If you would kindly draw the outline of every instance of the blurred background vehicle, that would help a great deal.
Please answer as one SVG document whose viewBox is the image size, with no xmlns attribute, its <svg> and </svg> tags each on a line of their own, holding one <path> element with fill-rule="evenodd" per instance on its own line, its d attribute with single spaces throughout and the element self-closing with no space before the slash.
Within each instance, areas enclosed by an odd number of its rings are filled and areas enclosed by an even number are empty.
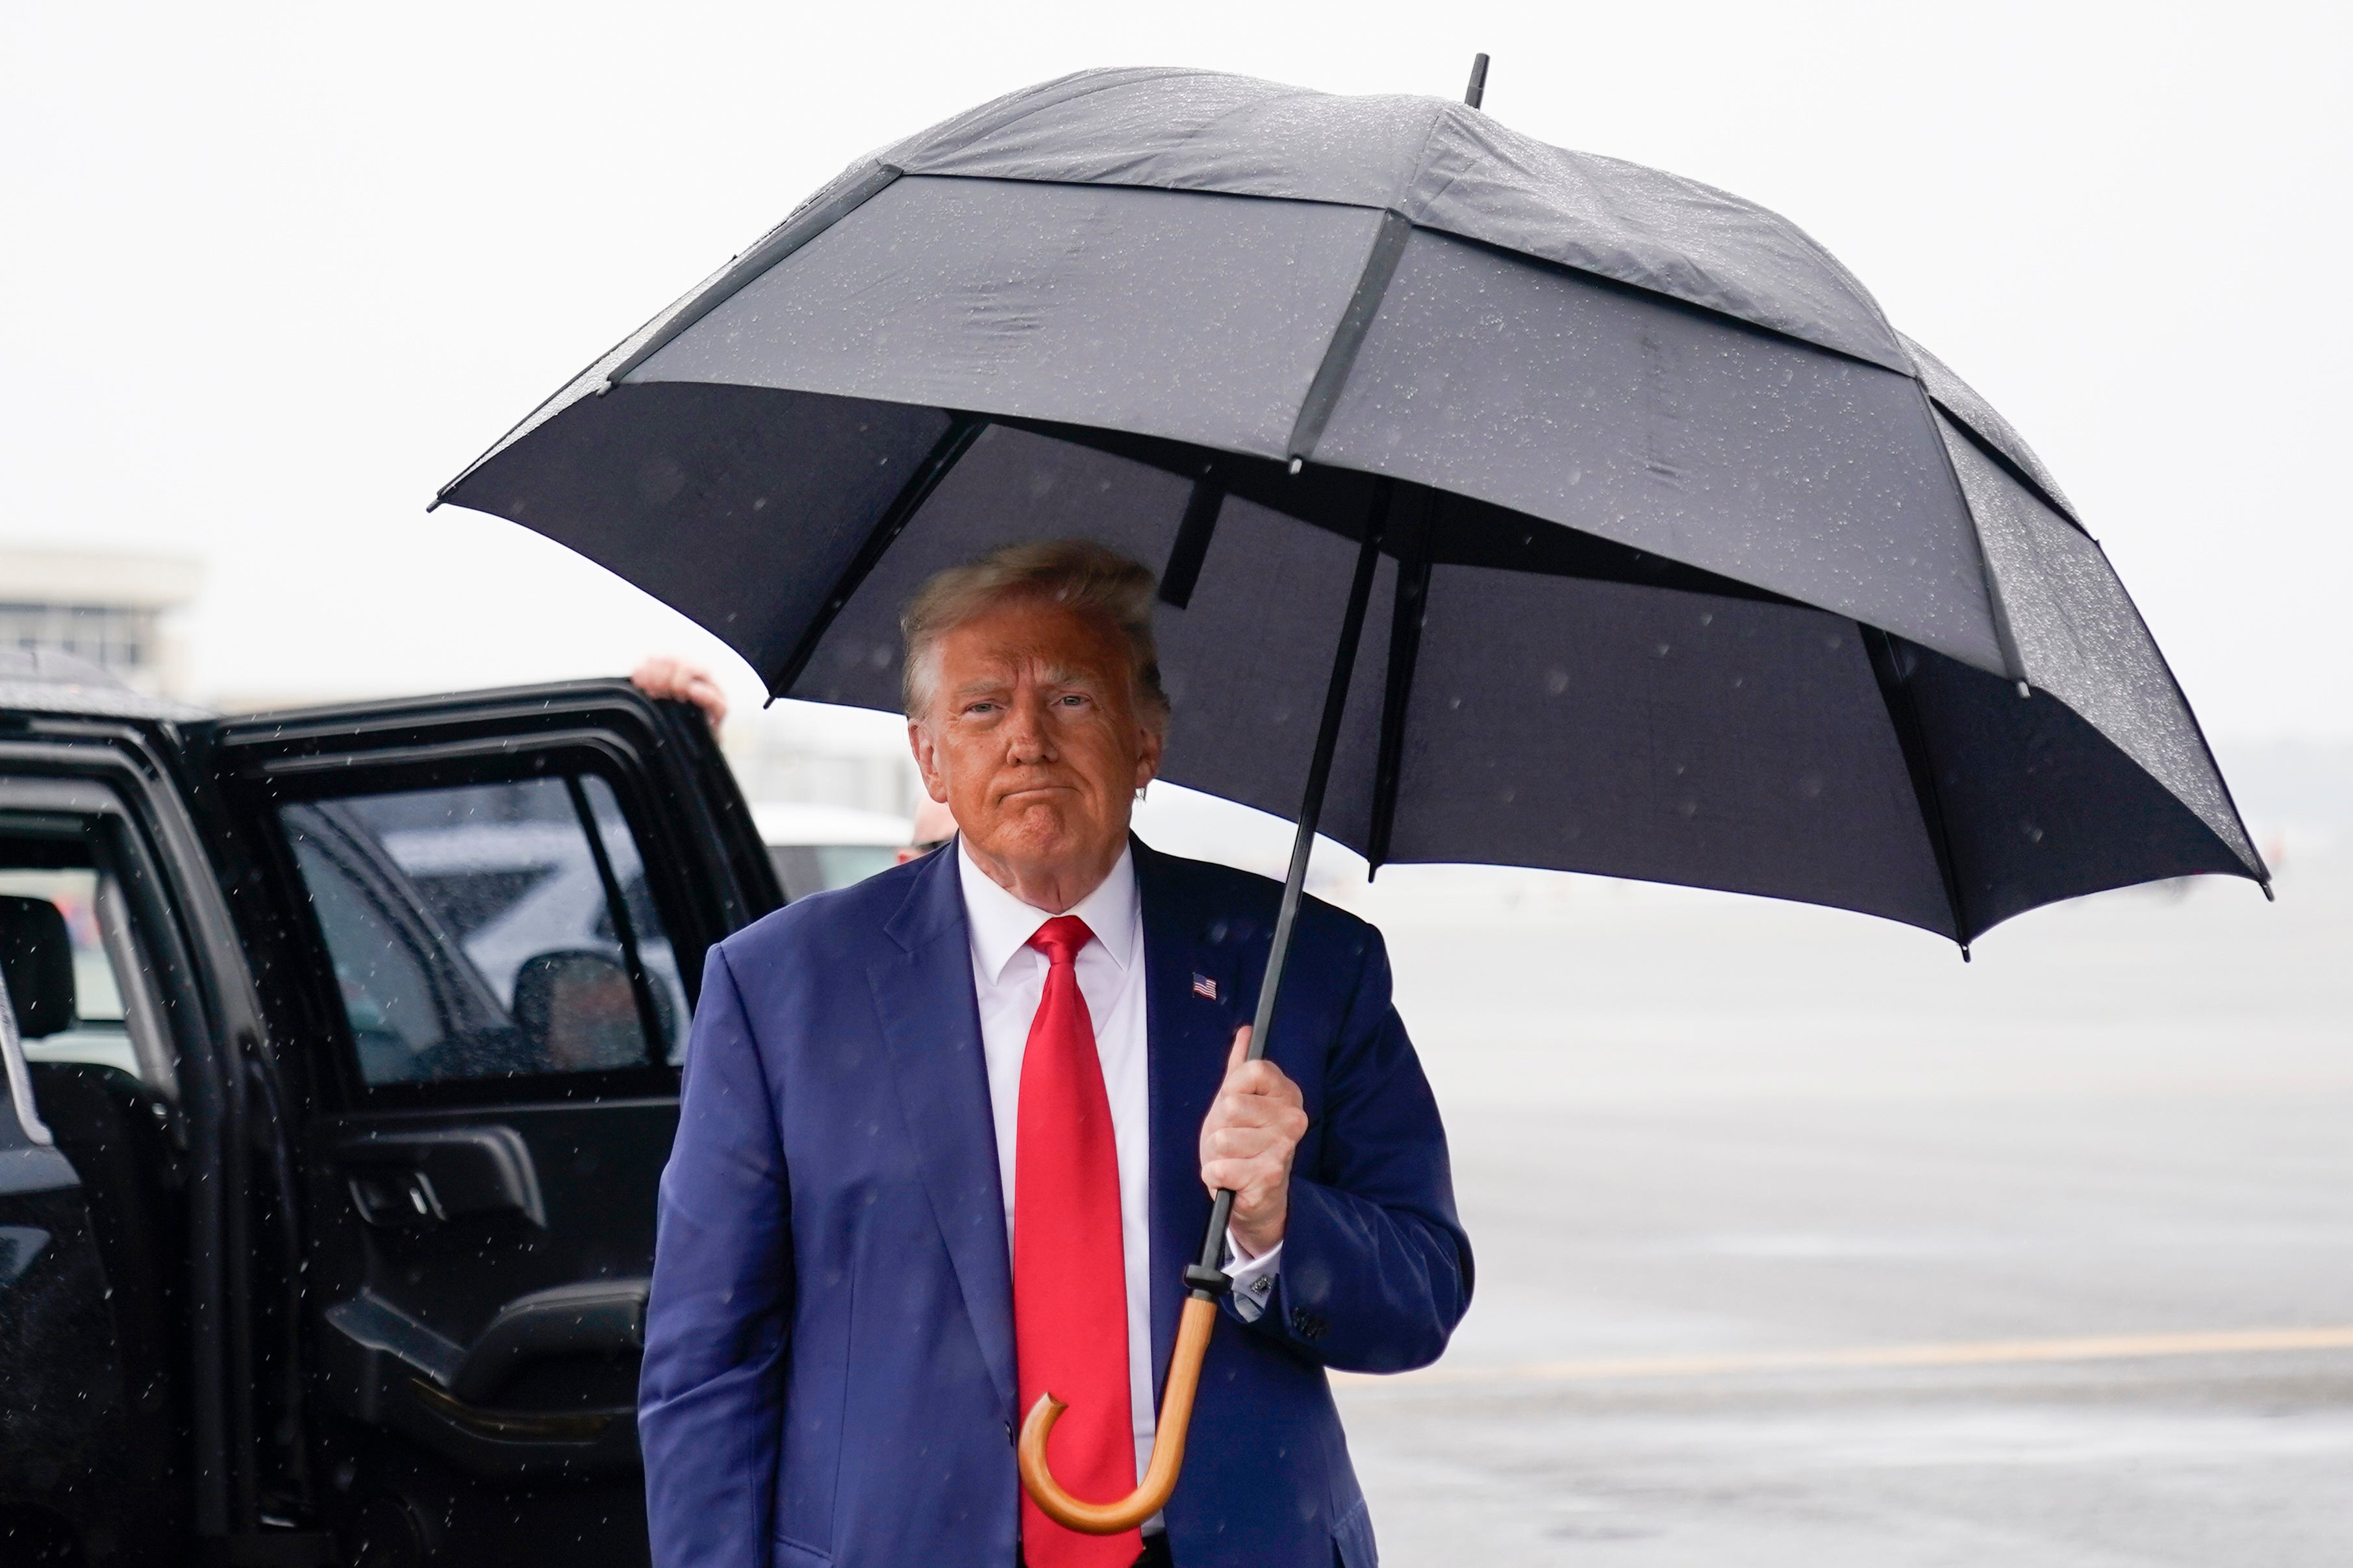
<svg viewBox="0 0 2353 1568">
<path fill-rule="evenodd" d="M 852 806 L 814 803 L 765 802 L 753 805 L 755 824 L 788 898 L 844 887 L 900 862 L 902 848 L 912 843 L 913 823 L 909 817 Z"/>
</svg>

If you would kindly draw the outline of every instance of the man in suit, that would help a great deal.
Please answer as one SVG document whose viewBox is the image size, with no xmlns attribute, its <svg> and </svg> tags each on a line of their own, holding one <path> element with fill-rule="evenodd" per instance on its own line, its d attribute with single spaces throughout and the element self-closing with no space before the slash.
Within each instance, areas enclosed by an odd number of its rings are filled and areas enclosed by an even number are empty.
<svg viewBox="0 0 2353 1568">
<path fill-rule="evenodd" d="M 1302 910 L 1267 1060 L 1241 1060 L 1281 889 L 1266 879 L 1154 853 L 1128 832 L 1133 799 L 1157 770 L 1168 714 L 1153 650 L 1151 574 L 1095 544 L 1065 542 L 1008 548 L 932 580 L 905 612 L 910 740 L 930 795 L 951 805 L 960 836 L 940 852 L 776 912 L 712 951 L 687 1059 L 678 1141 L 664 1176 L 639 1410 L 654 1557 L 661 1568 L 1125 1567 L 1129 1563 L 1372 1568 L 1376 1550 L 1324 1371 L 1399 1372 L 1436 1359 L 1469 1301 L 1472 1274 L 1435 1104 L 1391 1001 L 1385 947 L 1370 926 L 1312 900 Z M 1191 1261 L 1216 1189 L 1234 1190 L 1226 1296 L 1205 1360 L 1182 1479 L 1163 1513 L 1126 1536 L 1083 1536 L 1048 1521 L 1019 1491 L 1013 1439 L 1027 1407 L 1048 1387 L 1069 1404 L 1049 1455 L 1058 1480 L 1091 1502 L 1125 1497 L 1142 1471 Z"/>
</svg>

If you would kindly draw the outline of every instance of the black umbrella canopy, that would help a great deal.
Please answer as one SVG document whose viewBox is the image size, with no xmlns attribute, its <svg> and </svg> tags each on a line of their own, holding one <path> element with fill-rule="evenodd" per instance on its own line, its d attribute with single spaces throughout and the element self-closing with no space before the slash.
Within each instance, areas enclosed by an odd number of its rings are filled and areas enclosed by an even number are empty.
<svg viewBox="0 0 2353 1568">
<path fill-rule="evenodd" d="M 2050 475 L 2011 427 L 1935 358 L 1892 329 L 1856 279 L 1790 223 L 1736 197 L 1660 172 L 1529 142 L 1467 106 L 1406 96 L 1349 99 L 1194 70 L 1085 71 L 987 104 L 857 163 L 742 257 L 597 361 L 442 493 L 566 543 L 693 616 L 741 651 L 779 696 L 895 709 L 899 605 L 927 574 L 1013 539 L 1097 537 L 1161 571 L 1163 669 L 1176 707 L 1166 777 L 1271 812 L 1295 808 L 1362 540 L 1379 551 L 1321 827 L 1373 860 L 1515 863 L 1713 887 L 1856 909 L 1968 941 L 2022 910 L 2096 889 L 2204 871 L 2266 878 L 2192 716 L 2124 589 Z"/>
</svg>

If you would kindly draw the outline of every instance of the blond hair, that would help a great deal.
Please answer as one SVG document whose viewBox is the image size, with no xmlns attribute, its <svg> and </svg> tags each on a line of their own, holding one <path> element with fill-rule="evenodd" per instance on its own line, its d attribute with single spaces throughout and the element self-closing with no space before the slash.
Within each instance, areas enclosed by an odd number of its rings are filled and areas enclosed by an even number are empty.
<svg viewBox="0 0 2353 1568">
<path fill-rule="evenodd" d="M 1160 679 L 1152 616 L 1157 581 L 1146 567 L 1101 543 L 1081 538 L 1008 544 L 934 575 L 910 598 L 900 618 L 903 637 L 902 707 L 910 720 L 920 720 L 931 699 L 937 643 L 947 632 L 999 605 L 1024 598 L 1056 605 L 1103 619 L 1121 633 L 1130 651 L 1134 702 L 1140 719 L 1164 733 L 1171 710 Z"/>
</svg>

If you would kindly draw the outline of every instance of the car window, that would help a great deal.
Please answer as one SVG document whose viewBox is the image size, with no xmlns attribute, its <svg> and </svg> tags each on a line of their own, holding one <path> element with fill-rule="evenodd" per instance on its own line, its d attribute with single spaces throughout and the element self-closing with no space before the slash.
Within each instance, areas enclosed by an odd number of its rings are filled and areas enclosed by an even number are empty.
<svg viewBox="0 0 2353 1568">
<path fill-rule="evenodd" d="M 687 1011 L 676 960 L 646 882 L 645 864 L 608 782 L 586 774 L 336 797 L 281 806 L 280 817 L 330 957 L 362 1079 L 370 1086 L 621 1069 L 675 1058 Z"/>
<path fill-rule="evenodd" d="M 80 817 L 0 815 L 0 939 L 12 968 L 31 962 L 22 973 L 47 976 L 42 999 L 17 998 L 26 1057 L 32 1061 L 80 1062 L 115 1068 L 168 1094 L 174 1090 L 173 1053 L 150 991 L 150 965 L 103 839 Z M 70 961 L 53 967 L 41 965 L 31 950 L 62 937 Z"/>
<path fill-rule="evenodd" d="M 675 951 L 666 935 L 648 882 L 647 870 L 610 784 L 601 776 L 585 775 L 580 782 L 614 876 L 622 891 L 622 901 L 661 1022 L 667 1062 L 675 1066 L 682 1061 L 686 1033 L 678 1024 L 687 1016 L 687 995 Z M 601 938 L 618 939 L 608 908 L 596 927 Z"/>
</svg>

